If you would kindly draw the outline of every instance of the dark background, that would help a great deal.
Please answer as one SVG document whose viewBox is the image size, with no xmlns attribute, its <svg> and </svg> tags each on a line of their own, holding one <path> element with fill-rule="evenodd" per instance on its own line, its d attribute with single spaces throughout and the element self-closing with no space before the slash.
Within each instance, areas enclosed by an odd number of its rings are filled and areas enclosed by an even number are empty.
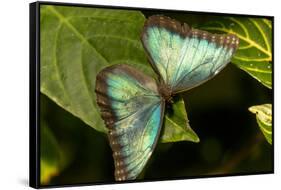
<svg viewBox="0 0 281 190">
<path fill-rule="evenodd" d="M 245 72 L 230 63 L 224 70 L 213 79 L 183 94 L 190 124 L 200 139 L 200 143 L 182 142 L 162 144 L 158 143 L 157 147 L 143 172 L 140 177 L 140 180 L 151 180 L 196 177 L 219 175 L 265 173 L 273 171 L 272 145 L 268 144 L 258 126 L 254 115 L 247 110 L 250 106 L 268 103 L 272 103 L 272 91 L 264 86 Z M 114 165 L 111 150 L 105 134 L 98 132 L 48 99 L 45 95 L 41 94 L 41 113 L 54 134 L 60 146 L 68 151 L 70 159 L 68 166 L 50 181 L 50 185 L 85 183 L 110 182 L 114 182 Z M 165 15 L 170 16 L 181 21 L 186 21 L 178 14 L 165 12 Z M 141 11 L 147 16 L 162 12 L 145 11 Z M 201 16 L 202 20 L 207 19 L 207 16 Z M 193 24 L 192 18 L 189 23 Z"/>
</svg>

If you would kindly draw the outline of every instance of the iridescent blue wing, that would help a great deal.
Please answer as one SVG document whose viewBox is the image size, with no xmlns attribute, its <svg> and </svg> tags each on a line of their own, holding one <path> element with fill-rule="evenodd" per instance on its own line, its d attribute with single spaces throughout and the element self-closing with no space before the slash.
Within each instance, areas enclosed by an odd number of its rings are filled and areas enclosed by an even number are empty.
<svg viewBox="0 0 281 190">
<path fill-rule="evenodd" d="M 235 35 L 225 35 L 213 34 L 203 31 L 190 28 L 186 23 L 182 24 L 175 20 L 162 16 L 151 16 L 145 23 L 142 35 L 142 42 L 154 69 L 159 75 L 161 80 L 172 89 L 174 94 L 197 86 L 211 78 L 224 68 L 231 59 L 238 45 L 239 41 Z"/>
<path fill-rule="evenodd" d="M 108 135 L 112 150 L 115 164 L 115 176 L 116 180 L 131 180 L 136 178 L 142 170 L 149 159 L 155 147 L 162 124 L 164 108 L 164 102 L 158 93 L 158 89 L 155 80 L 147 76 L 130 66 L 126 65 L 115 65 L 106 68 L 99 73 L 96 79 L 96 89 L 97 103 L 100 107 L 101 115 L 109 131 Z"/>
</svg>

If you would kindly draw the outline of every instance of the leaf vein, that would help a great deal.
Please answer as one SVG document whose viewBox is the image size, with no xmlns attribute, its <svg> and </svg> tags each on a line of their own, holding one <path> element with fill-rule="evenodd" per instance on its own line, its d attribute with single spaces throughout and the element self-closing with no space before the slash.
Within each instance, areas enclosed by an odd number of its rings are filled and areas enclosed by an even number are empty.
<svg viewBox="0 0 281 190">
<path fill-rule="evenodd" d="M 239 60 L 249 62 L 249 61 L 262 62 L 267 61 L 268 62 L 272 61 L 268 58 L 255 58 L 243 57 L 235 55 L 234 58 Z"/>
<path fill-rule="evenodd" d="M 266 19 L 262 19 L 267 26 L 271 29 L 272 29 L 272 26 L 269 20 Z"/>
<path fill-rule="evenodd" d="M 57 72 L 56 72 L 58 79 L 59 82 L 63 90 L 62 90 L 70 105 L 72 105 L 72 103 L 71 99 L 67 93 L 66 94 L 66 89 L 62 79 L 61 77 L 61 73 L 57 60 L 57 47 L 58 35 L 62 25 L 60 24 L 58 27 L 58 31 L 59 32 L 55 33 L 55 37 L 54 52 L 55 56 L 54 54 L 54 59 L 53 63 Z"/>
<path fill-rule="evenodd" d="M 265 73 L 270 74 L 273 72 L 269 71 L 263 70 L 255 68 L 254 68 L 243 66 L 241 66 L 242 68 L 247 70 L 250 71 L 261 73 Z"/>
<path fill-rule="evenodd" d="M 96 114 L 98 113 L 96 109 L 95 108 L 93 100 L 91 94 L 89 87 L 90 85 L 88 81 L 85 76 L 86 75 L 85 72 L 84 67 L 85 67 L 83 63 L 83 62 L 82 58 L 83 59 L 82 55 L 83 57 L 82 50 L 82 46 L 81 49 L 81 60 L 80 62 L 82 74 L 83 82 L 85 85 L 88 96 L 88 97 L 90 100 L 92 109 L 91 110 L 93 114 L 94 112 L 93 116 L 96 112 Z"/>
<path fill-rule="evenodd" d="M 91 38 L 101 38 L 103 37 L 108 38 L 112 38 L 124 40 L 129 42 L 134 45 L 137 49 L 142 50 L 143 50 L 139 43 L 134 40 L 130 39 L 126 37 L 122 37 L 114 35 L 113 35 L 97 34 L 90 37 Z"/>
<path fill-rule="evenodd" d="M 263 37 L 264 41 L 266 45 L 267 50 L 270 51 L 271 49 L 267 38 L 264 32 L 261 28 L 260 26 L 255 20 L 251 19 L 250 20 L 256 27 L 259 31 Z"/>
<path fill-rule="evenodd" d="M 241 27 L 246 36 L 246 38 L 249 38 L 249 34 L 247 28 L 238 20 L 234 18 L 228 18 L 237 24 Z"/>
<path fill-rule="evenodd" d="M 96 16 L 68 16 L 70 17 L 65 17 L 69 19 L 78 18 L 86 18 L 90 19 L 88 18 L 95 20 L 99 20 L 97 19 L 104 20 L 106 22 L 118 21 L 121 22 L 128 22 L 126 23 L 130 22 L 135 23 L 136 20 L 132 19 L 122 19 L 109 17 L 107 16 L 108 17 Z"/>
<path fill-rule="evenodd" d="M 58 10 L 57 11 L 54 7 L 50 6 L 47 8 L 63 23 L 70 29 L 74 32 L 74 33 L 82 42 L 82 43 L 84 42 L 90 46 L 94 50 L 96 54 L 100 56 L 101 59 L 108 64 L 108 60 L 101 54 L 97 51 L 95 47 L 82 35 L 73 25 L 73 24 L 68 21 L 64 15 L 62 15 Z"/>
<path fill-rule="evenodd" d="M 246 42 L 250 44 L 264 53 L 269 56 L 269 59 L 271 59 L 271 53 L 267 50 L 262 47 L 254 41 L 233 31 L 226 28 L 222 28 L 210 27 L 204 27 L 205 29 L 210 30 L 215 30 L 224 32 L 229 33 L 235 34 L 238 37 Z"/>
</svg>

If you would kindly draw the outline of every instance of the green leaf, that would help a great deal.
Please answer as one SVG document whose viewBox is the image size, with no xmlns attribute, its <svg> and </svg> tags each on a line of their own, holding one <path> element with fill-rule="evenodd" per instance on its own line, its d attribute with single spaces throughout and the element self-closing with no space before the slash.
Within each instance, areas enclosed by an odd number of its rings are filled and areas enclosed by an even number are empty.
<svg viewBox="0 0 281 190">
<path fill-rule="evenodd" d="M 259 126 L 266 139 L 268 142 L 268 143 L 272 144 L 272 105 L 270 104 L 262 104 L 264 105 L 259 105 L 250 107 L 249 110 L 251 112 L 255 114 L 256 114 L 256 118 Z"/>
<path fill-rule="evenodd" d="M 219 17 L 221 18 L 212 19 L 208 22 L 201 28 L 208 30 L 212 32 L 217 32 L 230 33 L 234 34 L 239 37 L 240 41 L 239 47 L 232 60 L 232 64 L 233 63 L 243 70 L 250 74 L 254 78 L 270 89 L 272 88 L 272 24 L 270 20 L 262 18 L 231 17 Z"/>
<path fill-rule="evenodd" d="M 145 19 L 141 12 L 135 11 L 87 8 L 56 6 L 51 6 L 43 5 L 41 8 L 40 24 L 41 34 L 41 52 L 41 92 L 46 95 L 57 104 L 80 119 L 93 128 L 101 132 L 107 131 L 103 121 L 100 116 L 99 110 L 96 103 L 95 88 L 95 81 L 97 73 L 104 68 L 110 65 L 117 64 L 130 64 L 152 77 L 156 77 L 154 72 L 148 61 L 140 40 L 140 34 L 142 30 Z M 179 134 L 186 131 L 178 129 L 178 124 L 188 125 L 184 122 L 179 122 L 181 117 L 186 117 L 183 113 L 177 117 L 170 117 L 171 121 L 167 123 L 163 137 L 165 142 L 171 142 L 190 139 L 189 134 Z M 185 110 L 180 110 L 185 114 Z M 174 118 L 178 121 L 172 121 Z"/>
<path fill-rule="evenodd" d="M 50 130 L 45 122 L 41 122 L 40 131 L 41 135 L 40 136 L 40 164 L 40 180 L 41 184 L 48 184 L 52 177 L 58 175 L 59 172 L 61 168 L 60 169 L 60 164 L 61 154 L 58 143 L 53 134 L 51 130 Z"/>
<path fill-rule="evenodd" d="M 140 12 L 134 11 L 111 10 L 87 8 L 55 6 L 41 6 L 41 92 L 65 109 L 81 119 L 86 123 L 97 130 L 102 132 L 106 131 L 103 122 L 100 117 L 97 107 L 95 93 L 95 79 L 98 72 L 105 67 L 114 64 L 122 63 L 127 64 L 132 64 L 147 73 L 152 73 L 151 69 L 148 65 L 146 59 L 139 37 L 140 32 L 144 21 L 144 18 Z"/>
<path fill-rule="evenodd" d="M 163 128 L 163 134 L 160 142 L 164 142 L 164 143 L 168 142 L 185 141 L 199 142 L 200 140 L 196 133 L 193 131 L 189 124 L 189 121 L 186 113 L 185 104 L 183 100 L 180 96 L 177 96 L 173 98 L 173 104 L 169 104 L 167 109 L 166 110 L 165 119 Z M 168 107 L 171 106 L 170 108 Z"/>
</svg>

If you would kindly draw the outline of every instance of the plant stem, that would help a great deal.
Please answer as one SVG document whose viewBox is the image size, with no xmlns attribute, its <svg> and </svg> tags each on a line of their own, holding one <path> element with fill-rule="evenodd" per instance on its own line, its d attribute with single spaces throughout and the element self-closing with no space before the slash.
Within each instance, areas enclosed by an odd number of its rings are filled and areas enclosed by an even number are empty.
<svg viewBox="0 0 281 190">
<path fill-rule="evenodd" d="M 249 140 L 249 143 L 244 146 L 234 154 L 234 155 L 231 159 L 226 162 L 227 163 L 220 168 L 219 168 L 207 174 L 215 175 L 213 174 L 227 174 L 233 171 L 234 168 L 240 163 L 253 153 L 259 146 L 262 141 L 263 143 L 263 138 L 264 138 L 260 132 L 256 134 Z"/>
</svg>

